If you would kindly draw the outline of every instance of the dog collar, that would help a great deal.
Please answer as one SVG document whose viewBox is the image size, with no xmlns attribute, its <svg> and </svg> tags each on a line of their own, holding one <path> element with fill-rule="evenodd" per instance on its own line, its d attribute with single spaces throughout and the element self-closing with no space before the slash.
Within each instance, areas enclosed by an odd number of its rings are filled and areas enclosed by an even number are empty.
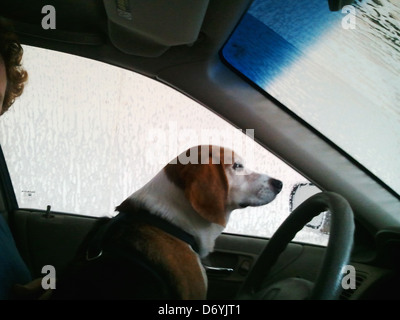
<svg viewBox="0 0 400 320">
<path fill-rule="evenodd" d="M 128 216 L 128 219 L 132 219 L 138 221 L 143 222 L 156 227 L 169 234 L 185 242 L 190 245 L 193 250 L 197 253 L 199 253 L 199 248 L 195 240 L 194 236 L 185 231 L 167 220 L 144 209 L 140 209 L 140 210 L 134 213 L 129 214 L 122 212 L 118 214 L 120 215 L 121 213 Z"/>
<path fill-rule="evenodd" d="M 151 213 L 144 208 L 132 213 L 121 212 L 100 227 L 89 243 L 86 253 L 86 258 L 88 261 L 97 259 L 103 254 L 103 241 L 104 239 L 113 227 L 122 221 L 129 221 L 136 220 L 158 228 L 167 233 L 189 244 L 196 253 L 199 253 L 199 248 L 193 236 L 172 223 L 161 217 Z"/>
</svg>

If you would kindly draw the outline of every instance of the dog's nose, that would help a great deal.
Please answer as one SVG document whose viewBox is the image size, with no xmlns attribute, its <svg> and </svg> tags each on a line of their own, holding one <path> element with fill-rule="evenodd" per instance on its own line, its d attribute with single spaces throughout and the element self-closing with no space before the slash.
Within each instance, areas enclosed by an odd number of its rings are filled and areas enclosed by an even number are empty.
<svg viewBox="0 0 400 320">
<path fill-rule="evenodd" d="M 283 183 L 281 181 L 276 179 L 270 178 L 269 181 L 270 186 L 273 188 L 276 193 L 279 193 L 282 189 Z"/>
</svg>

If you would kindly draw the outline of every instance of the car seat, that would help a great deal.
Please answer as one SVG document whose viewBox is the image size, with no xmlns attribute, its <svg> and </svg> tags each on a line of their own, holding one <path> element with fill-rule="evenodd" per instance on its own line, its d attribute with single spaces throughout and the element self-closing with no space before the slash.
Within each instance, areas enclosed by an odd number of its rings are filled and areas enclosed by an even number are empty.
<svg viewBox="0 0 400 320">
<path fill-rule="evenodd" d="M 12 289 L 15 284 L 25 284 L 31 281 L 32 279 L 31 273 L 23 260 L 17 248 L 10 229 L 4 217 L 0 213 L 0 300 L 12 299 Z"/>
</svg>

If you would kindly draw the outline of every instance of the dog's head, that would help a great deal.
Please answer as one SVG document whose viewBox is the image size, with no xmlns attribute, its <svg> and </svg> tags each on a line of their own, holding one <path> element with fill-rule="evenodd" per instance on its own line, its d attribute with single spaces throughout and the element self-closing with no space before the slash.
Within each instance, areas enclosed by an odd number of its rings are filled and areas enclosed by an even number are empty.
<svg viewBox="0 0 400 320">
<path fill-rule="evenodd" d="M 206 145 L 191 148 L 181 154 L 167 165 L 164 169 L 168 178 L 172 182 L 184 191 L 185 196 L 189 201 L 191 205 L 198 214 L 207 220 L 225 227 L 226 226 L 229 214 L 233 210 L 250 206 L 260 206 L 271 202 L 282 189 L 282 182 L 266 175 L 254 172 L 245 166 L 243 159 L 231 150 L 223 147 Z"/>
</svg>

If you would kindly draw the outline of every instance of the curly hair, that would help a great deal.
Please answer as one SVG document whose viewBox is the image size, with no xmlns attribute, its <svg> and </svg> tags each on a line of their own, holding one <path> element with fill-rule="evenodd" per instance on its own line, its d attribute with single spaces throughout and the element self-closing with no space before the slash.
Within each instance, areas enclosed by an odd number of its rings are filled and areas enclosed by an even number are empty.
<svg viewBox="0 0 400 320">
<path fill-rule="evenodd" d="M 0 112 L 0 115 L 7 111 L 14 102 L 16 98 L 22 94 L 25 84 L 28 78 L 28 73 L 22 66 L 21 62 L 23 53 L 23 49 L 20 44 L 15 34 L 11 30 L 9 26 L 0 17 L 0 56 L 3 58 L 7 77 L 7 85 L 2 108 Z"/>
</svg>

